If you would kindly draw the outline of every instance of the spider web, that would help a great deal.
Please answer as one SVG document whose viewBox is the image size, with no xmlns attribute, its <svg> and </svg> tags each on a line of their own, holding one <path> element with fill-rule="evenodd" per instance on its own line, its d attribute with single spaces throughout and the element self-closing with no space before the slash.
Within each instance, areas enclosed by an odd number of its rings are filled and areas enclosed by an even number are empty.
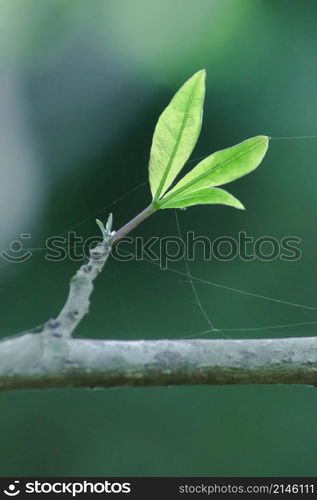
<svg viewBox="0 0 317 500">
<path fill-rule="evenodd" d="M 184 254 L 184 272 L 169 266 L 166 271 L 174 274 L 182 278 L 181 281 L 189 284 L 193 302 L 199 311 L 206 324 L 206 329 L 200 331 L 191 335 L 181 337 L 184 338 L 192 338 L 206 336 L 211 336 L 216 334 L 230 339 L 234 333 L 243 332 L 248 332 L 267 333 L 270 335 L 282 335 L 283 331 L 299 327 L 305 327 L 312 326 L 317 324 L 317 320 L 271 324 L 262 326 L 256 325 L 252 326 L 248 325 L 236 328 L 220 328 L 216 326 L 212 317 L 203 304 L 198 289 L 199 285 L 209 286 L 217 289 L 221 289 L 234 294 L 248 296 L 256 299 L 307 311 L 317 311 L 317 307 L 310 305 L 298 303 L 248 290 L 230 286 L 222 283 L 205 279 L 191 273 L 188 261 Z M 115 206 L 135 192 L 146 186 L 149 181 L 145 180 L 118 198 L 114 200 L 57 235 L 62 236 L 75 229 Z M 273 137 L 270 140 L 298 140 L 317 139 L 317 135 L 301 136 Z M 161 265 L 157 262 L 147 258 L 143 258 L 141 265 L 148 264 L 158 267 Z M 181 229 L 177 209 L 175 211 L 176 226 L 179 238 L 181 238 Z M 25 249 L 34 252 L 43 252 L 48 250 L 44 245 Z M 118 290 L 115 291 L 118 298 L 120 309 L 123 310 L 123 304 Z M 0 262 L 0 269 L 11 264 L 7 261 Z M 189 162 L 197 161 L 206 157 L 206 156 L 189 160 Z M 42 324 L 34 327 L 33 331 L 42 326 Z M 133 255 L 121 250 L 121 252 L 134 257 Z M 1 252 L 9 249 L 0 249 Z"/>
</svg>

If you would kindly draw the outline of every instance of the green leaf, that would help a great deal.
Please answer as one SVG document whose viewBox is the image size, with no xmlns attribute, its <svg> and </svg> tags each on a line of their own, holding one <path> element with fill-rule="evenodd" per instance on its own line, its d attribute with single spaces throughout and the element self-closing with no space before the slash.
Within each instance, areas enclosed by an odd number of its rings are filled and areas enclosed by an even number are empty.
<svg viewBox="0 0 317 500">
<path fill-rule="evenodd" d="M 173 98 L 158 120 L 154 133 L 152 143 L 149 166 L 149 177 L 151 190 L 153 198 L 156 202 L 165 193 L 190 156 L 198 138 L 201 128 L 202 114 L 205 92 L 205 70 L 201 70 L 194 74 L 180 89 Z"/>
<path fill-rule="evenodd" d="M 191 196 L 193 191 L 204 188 L 208 188 L 225 184 L 245 175 L 252 171 L 259 165 L 267 150 L 269 137 L 264 136 L 256 136 L 256 137 L 246 140 L 232 147 L 216 152 L 203 160 L 178 182 L 174 188 L 169 191 L 159 203 L 159 208 L 166 208 L 167 202 L 187 196 Z"/>
<path fill-rule="evenodd" d="M 165 203 L 163 198 L 162 202 L 161 209 L 174 208 L 184 208 L 190 206 L 201 204 L 221 204 L 231 206 L 240 209 L 244 209 L 244 207 L 239 200 L 225 190 L 218 188 L 204 188 L 195 190 L 190 193 L 185 194 L 181 195 L 177 198 L 173 198 Z"/>
</svg>

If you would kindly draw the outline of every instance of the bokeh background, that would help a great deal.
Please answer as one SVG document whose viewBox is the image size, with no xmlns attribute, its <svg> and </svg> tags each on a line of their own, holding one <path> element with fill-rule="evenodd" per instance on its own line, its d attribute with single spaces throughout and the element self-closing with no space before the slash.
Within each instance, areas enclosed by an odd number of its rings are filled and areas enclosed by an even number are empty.
<svg viewBox="0 0 317 500">
<path fill-rule="evenodd" d="M 117 229 L 150 202 L 147 180 L 147 166 L 152 133 L 158 116 L 179 86 L 199 68 L 207 68 L 207 93 L 202 134 L 192 158 L 200 157 L 260 133 L 273 137 L 317 135 L 316 2 L 289 0 L 93 0 L 0 0 L 0 247 L 5 249 L 24 232 L 32 235 L 23 245 L 37 249 L 25 264 L 0 262 L 1 315 L 0 333 L 4 337 L 32 327 L 56 315 L 65 299 L 69 279 L 80 264 L 67 259 L 62 262 L 48 262 L 42 249 L 45 238 L 75 229 L 78 236 L 88 237 L 98 234 L 94 217 L 105 219 L 111 209 Z M 197 387 L 96 390 L 61 390 L 1 393 L 0 398 L 0 468 L 2 476 L 128 476 L 315 476 L 317 463 L 317 390 L 306 386 Z M 240 230 L 255 238 L 267 234 L 279 239 L 289 235 L 301 238 L 302 258 L 295 262 L 204 261 L 199 251 L 190 266 L 192 275 L 229 287 L 317 308 L 317 233 L 315 229 L 317 170 L 317 139 L 271 140 L 268 154 L 259 170 L 228 187 L 247 207 L 245 213 L 228 207 L 197 207 L 179 212 L 180 231 L 210 236 L 237 235 Z M 97 282 L 90 314 L 75 334 L 82 337 L 126 339 L 180 338 L 198 335 L 208 327 L 188 284 L 188 279 L 147 262 L 118 262 L 111 260 Z M 315 325 L 274 330 L 271 325 L 316 321 L 316 311 L 246 295 L 213 286 L 195 285 L 206 312 L 218 328 L 268 327 L 262 330 L 232 331 L 230 337 L 308 336 L 316 333 Z M 156 214 L 136 230 L 134 235 L 177 235 L 173 210 Z M 184 262 L 172 263 L 173 268 L 184 272 Z"/>
</svg>

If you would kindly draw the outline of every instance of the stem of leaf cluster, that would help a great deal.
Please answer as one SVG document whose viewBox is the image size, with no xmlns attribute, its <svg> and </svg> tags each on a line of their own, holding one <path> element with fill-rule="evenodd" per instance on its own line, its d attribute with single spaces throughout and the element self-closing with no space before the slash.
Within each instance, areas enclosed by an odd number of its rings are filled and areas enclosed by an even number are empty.
<svg viewBox="0 0 317 500">
<path fill-rule="evenodd" d="M 154 204 L 151 204 L 147 207 L 141 212 L 127 223 L 123 226 L 111 237 L 110 242 L 111 245 L 115 243 L 120 239 L 124 237 L 148 217 L 154 213 L 154 212 L 158 209 L 152 205 Z"/>
</svg>

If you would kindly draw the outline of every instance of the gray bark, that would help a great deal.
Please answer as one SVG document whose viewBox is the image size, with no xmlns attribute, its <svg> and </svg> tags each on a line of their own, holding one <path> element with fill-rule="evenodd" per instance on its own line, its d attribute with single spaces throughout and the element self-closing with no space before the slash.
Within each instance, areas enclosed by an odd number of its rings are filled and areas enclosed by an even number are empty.
<svg viewBox="0 0 317 500">
<path fill-rule="evenodd" d="M 98 221 L 104 240 L 90 251 L 89 261 L 80 268 L 70 282 L 69 294 L 65 304 L 57 318 L 48 321 L 40 333 L 27 333 L 18 337 L 5 339 L 0 342 L 0 390 L 75 387 L 154 386 L 208 384 L 212 385 L 237 384 L 317 384 L 317 337 L 272 339 L 216 340 L 161 340 L 153 341 L 145 340 L 125 341 L 78 339 L 71 338 L 73 331 L 88 311 L 94 281 L 103 268 L 111 251 L 111 245 L 151 213 L 151 206 L 116 233 L 111 231 L 112 219 L 110 214 L 106 227 Z"/>
<path fill-rule="evenodd" d="M 317 337 L 272 339 L 216 340 L 138 340 L 132 341 L 73 339 L 41 333 L 36 335 L 30 333 L 19 337 L 6 339 L 0 342 L 0 390 L 21 389 L 35 389 L 75 387 L 155 386 L 208 384 L 213 385 L 238 384 L 300 384 L 317 385 Z"/>
<path fill-rule="evenodd" d="M 93 291 L 94 281 L 102 270 L 110 254 L 110 250 L 109 240 L 112 235 L 111 231 L 112 223 L 112 215 L 110 215 L 105 229 L 101 222 L 97 221 L 103 236 L 103 241 L 90 250 L 90 256 L 88 262 L 82 265 L 77 272 L 72 278 L 70 282 L 69 293 L 65 304 L 56 319 L 48 321 L 44 328 L 43 333 L 50 335 L 53 331 L 55 336 L 70 337 L 77 326 L 83 318 L 89 312 L 90 298 Z"/>
</svg>

